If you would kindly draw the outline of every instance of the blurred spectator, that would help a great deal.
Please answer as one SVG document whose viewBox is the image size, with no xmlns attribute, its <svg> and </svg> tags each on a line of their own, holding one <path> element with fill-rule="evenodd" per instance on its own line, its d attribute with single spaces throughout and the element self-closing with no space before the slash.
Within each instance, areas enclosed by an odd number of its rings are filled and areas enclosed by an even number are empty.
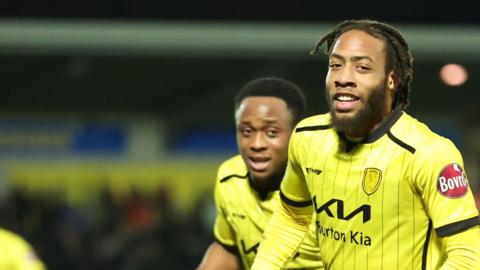
<svg viewBox="0 0 480 270">
<path fill-rule="evenodd" d="M 193 269 L 202 256 L 203 247 L 212 241 L 208 217 L 211 210 L 210 196 L 199 196 L 199 200 L 191 212 L 181 215 L 171 200 L 169 189 L 162 187 L 150 196 L 146 196 L 133 189 L 129 196 L 120 201 L 115 199 L 111 191 L 103 190 L 95 201 L 87 206 L 71 205 L 58 195 L 47 193 L 26 193 L 16 189 L 0 202 L 0 226 L 11 229 L 25 236 L 42 259 L 49 270 L 77 269 L 82 270 L 94 269 L 111 270 L 133 269 L 137 270 L 162 269 Z"/>
</svg>

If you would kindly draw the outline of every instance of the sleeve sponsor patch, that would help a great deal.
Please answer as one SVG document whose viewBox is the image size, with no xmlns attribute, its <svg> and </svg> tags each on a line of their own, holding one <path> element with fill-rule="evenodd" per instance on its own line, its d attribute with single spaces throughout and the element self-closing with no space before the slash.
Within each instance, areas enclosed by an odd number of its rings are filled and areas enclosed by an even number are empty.
<svg viewBox="0 0 480 270">
<path fill-rule="evenodd" d="M 458 198 L 462 197 L 467 193 L 468 189 L 468 182 L 467 178 L 460 165 L 455 163 L 451 163 L 444 167 L 440 173 L 437 180 L 437 190 L 444 196 L 450 198 Z"/>
</svg>

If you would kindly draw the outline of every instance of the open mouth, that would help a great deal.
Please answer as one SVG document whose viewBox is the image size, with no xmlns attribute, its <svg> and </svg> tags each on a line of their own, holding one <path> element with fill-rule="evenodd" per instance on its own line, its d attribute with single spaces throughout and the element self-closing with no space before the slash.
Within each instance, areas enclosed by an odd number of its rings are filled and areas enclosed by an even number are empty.
<svg viewBox="0 0 480 270">
<path fill-rule="evenodd" d="M 267 157 L 249 157 L 248 160 L 248 162 L 252 170 L 260 172 L 267 170 L 270 164 L 271 159 Z"/>
<path fill-rule="evenodd" d="M 359 97 L 349 93 L 336 93 L 333 98 L 333 102 L 335 110 L 340 111 L 349 111 L 355 108 L 359 102 L 360 98 Z"/>
</svg>

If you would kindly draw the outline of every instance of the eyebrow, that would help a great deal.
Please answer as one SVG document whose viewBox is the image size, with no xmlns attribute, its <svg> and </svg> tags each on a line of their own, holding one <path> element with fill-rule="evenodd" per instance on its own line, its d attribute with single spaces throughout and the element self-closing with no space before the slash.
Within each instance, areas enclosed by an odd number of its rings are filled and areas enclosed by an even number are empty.
<svg viewBox="0 0 480 270">
<path fill-rule="evenodd" d="M 278 119 L 263 119 L 262 121 L 270 124 L 271 123 L 277 123 L 278 121 Z M 240 123 L 250 123 L 253 121 L 248 120 L 246 121 L 240 121 Z"/>
<path fill-rule="evenodd" d="M 367 60 L 371 62 L 374 62 L 372 58 L 368 56 L 352 56 L 350 59 L 355 62 L 357 62 L 361 60 Z M 336 54 L 332 54 L 331 57 L 337 58 L 341 60 L 345 60 L 345 57 L 341 56 L 343 55 Z"/>
<path fill-rule="evenodd" d="M 267 119 L 261 120 L 268 125 L 277 124 L 279 122 L 278 118 L 276 119 Z M 251 125 L 253 121 L 248 120 L 246 121 L 241 121 L 237 124 L 239 125 L 243 125 L 241 124 L 247 125 Z"/>
</svg>

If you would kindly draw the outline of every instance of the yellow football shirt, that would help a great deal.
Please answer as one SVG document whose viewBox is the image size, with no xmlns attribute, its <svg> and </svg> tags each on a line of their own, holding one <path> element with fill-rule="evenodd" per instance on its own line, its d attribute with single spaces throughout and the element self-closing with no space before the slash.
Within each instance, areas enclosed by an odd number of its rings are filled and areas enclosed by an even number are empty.
<svg viewBox="0 0 480 270">
<path fill-rule="evenodd" d="M 463 166 L 461 154 L 449 140 L 434 133 L 426 126 L 402 111 L 394 111 L 370 136 L 359 142 L 350 142 L 332 128 L 330 114 L 317 115 L 303 120 L 297 127 L 290 141 L 289 163 L 280 193 L 286 203 L 292 204 L 311 201 L 315 212 L 322 258 L 326 269 L 437 269 L 446 260 L 446 253 L 440 238 L 478 226 L 480 220 Z"/>
<path fill-rule="evenodd" d="M 11 270 L 42 270 L 46 269 L 41 261 L 37 257 L 31 246 L 21 237 L 9 231 L 0 228 L 0 269 Z"/>
<path fill-rule="evenodd" d="M 269 221 L 272 214 L 280 203 L 279 192 L 277 191 L 270 193 L 266 199 L 262 200 L 254 189 L 250 186 L 247 168 L 241 156 L 237 155 L 223 163 L 219 168 L 215 185 L 214 194 L 217 211 L 216 219 L 214 227 L 214 234 L 217 241 L 228 249 L 234 248 L 238 250 L 238 253 L 244 266 L 249 269 L 252 264 L 262 237 L 263 232 Z M 316 233 L 315 223 L 312 223 L 310 231 L 305 238 L 293 260 L 288 264 L 286 269 L 323 269 L 319 251 Z"/>
</svg>

